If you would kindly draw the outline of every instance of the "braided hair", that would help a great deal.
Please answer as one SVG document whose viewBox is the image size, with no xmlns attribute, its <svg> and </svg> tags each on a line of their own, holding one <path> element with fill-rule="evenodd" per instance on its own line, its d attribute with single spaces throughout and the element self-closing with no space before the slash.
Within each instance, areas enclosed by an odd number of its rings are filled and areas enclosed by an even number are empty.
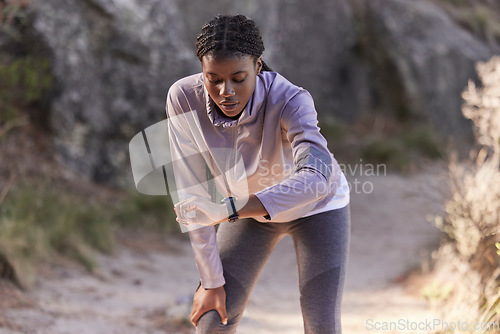
<svg viewBox="0 0 500 334">
<path fill-rule="evenodd" d="M 218 58 L 243 57 L 249 55 L 253 57 L 255 63 L 262 54 L 265 48 L 259 31 L 254 21 L 243 15 L 228 16 L 224 15 L 218 15 L 204 25 L 195 43 L 198 59 L 202 60 L 203 56 L 208 55 Z M 262 61 L 262 71 L 273 71 Z"/>
</svg>

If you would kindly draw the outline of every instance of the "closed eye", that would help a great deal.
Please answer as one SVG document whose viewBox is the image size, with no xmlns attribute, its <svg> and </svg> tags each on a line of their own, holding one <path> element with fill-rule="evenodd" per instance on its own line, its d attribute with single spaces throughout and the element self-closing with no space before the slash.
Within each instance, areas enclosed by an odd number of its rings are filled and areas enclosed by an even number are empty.
<svg viewBox="0 0 500 334">
<path fill-rule="evenodd" d="M 222 82 L 222 80 L 218 79 L 220 80 L 211 80 L 209 79 L 208 81 L 213 84 L 221 84 Z M 236 83 L 240 83 L 244 82 L 246 78 L 244 78 L 240 80 L 233 79 L 234 82 Z"/>
</svg>

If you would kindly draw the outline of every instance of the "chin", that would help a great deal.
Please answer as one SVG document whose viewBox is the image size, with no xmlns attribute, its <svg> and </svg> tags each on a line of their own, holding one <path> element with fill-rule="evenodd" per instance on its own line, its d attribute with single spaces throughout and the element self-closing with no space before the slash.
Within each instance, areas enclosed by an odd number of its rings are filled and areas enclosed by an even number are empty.
<svg viewBox="0 0 500 334">
<path fill-rule="evenodd" d="M 227 116 L 230 117 L 235 117 L 241 114 L 242 110 L 240 111 L 224 114 Z"/>
<path fill-rule="evenodd" d="M 234 117 L 238 116 L 242 112 L 244 108 L 238 108 L 233 110 L 229 110 L 223 106 L 222 105 L 218 105 L 219 109 L 225 116 L 230 117 Z"/>
</svg>

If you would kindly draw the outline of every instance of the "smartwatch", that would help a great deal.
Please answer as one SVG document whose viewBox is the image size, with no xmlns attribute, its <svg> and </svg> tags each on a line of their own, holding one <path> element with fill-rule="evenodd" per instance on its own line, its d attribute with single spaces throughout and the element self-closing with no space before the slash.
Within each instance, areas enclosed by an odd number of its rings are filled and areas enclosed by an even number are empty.
<svg viewBox="0 0 500 334">
<path fill-rule="evenodd" d="M 234 201 L 234 197 L 226 197 L 228 198 L 224 198 L 221 202 L 222 204 L 226 204 L 227 209 L 229 217 L 228 216 L 228 221 L 230 222 L 234 222 L 238 220 L 239 219 L 239 215 L 237 212 Z"/>
</svg>

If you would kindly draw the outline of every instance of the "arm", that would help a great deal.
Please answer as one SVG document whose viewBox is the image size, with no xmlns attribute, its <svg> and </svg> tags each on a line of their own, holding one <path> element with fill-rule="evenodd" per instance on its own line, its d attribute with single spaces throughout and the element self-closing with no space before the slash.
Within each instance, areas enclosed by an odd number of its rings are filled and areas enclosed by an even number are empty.
<svg viewBox="0 0 500 334">
<path fill-rule="evenodd" d="M 280 182 L 250 196 L 247 204 L 237 201 L 236 208 L 241 218 L 249 217 L 266 216 L 271 219 L 286 211 L 300 208 L 293 214 L 298 218 L 312 209 L 318 201 L 331 192 L 335 192 L 340 184 L 341 170 L 328 149 L 326 141 L 319 131 L 317 117 L 311 97 L 306 91 L 302 91 L 289 101 L 283 111 L 281 126 L 285 130 L 293 152 L 295 168 L 294 174 Z M 220 205 L 201 199 L 193 199 L 182 203 L 185 211 L 195 211 L 195 219 L 190 219 L 183 217 L 187 223 L 200 222 L 204 225 L 214 225 L 227 220 L 227 211 L 224 205 Z"/>
<path fill-rule="evenodd" d="M 168 121 L 170 151 L 172 156 L 176 193 L 172 193 L 175 204 L 195 197 L 210 198 L 206 187 L 207 179 L 204 159 L 196 144 L 189 126 L 193 126 L 190 116 L 191 108 L 181 87 L 174 84 L 169 91 L 166 103 L 166 110 Z M 216 233 L 213 226 L 192 226 L 189 230 L 189 235 L 193 252 L 201 283 L 204 288 L 212 288 L 219 287 L 225 284 L 216 239 Z"/>
<path fill-rule="evenodd" d="M 200 224 L 206 226 L 212 226 L 228 220 L 229 213 L 225 204 L 220 204 L 214 203 L 204 198 L 197 197 L 193 197 L 189 199 L 175 204 L 175 209 L 177 217 L 177 221 L 188 226 L 191 224 Z M 268 214 L 268 212 L 255 194 L 251 194 L 248 199 L 235 201 L 235 205 L 240 219 L 258 216 L 264 216 Z"/>
<path fill-rule="evenodd" d="M 238 211 L 240 218 L 247 218 L 259 216 L 264 216 L 268 215 L 268 213 L 264 206 L 259 199 L 255 194 L 249 196 L 249 198 L 246 204 Z"/>
<path fill-rule="evenodd" d="M 196 292 L 193 299 L 193 308 L 190 317 L 192 324 L 196 326 L 201 315 L 210 310 L 215 309 L 219 314 L 221 318 L 221 322 L 226 326 L 228 319 L 227 312 L 225 307 L 226 295 L 223 285 L 218 286 L 217 282 L 212 282 L 205 280 L 203 286 L 200 286 Z M 252 217 L 258 215 L 263 216 L 268 214 L 261 202 L 255 195 L 251 195 L 246 203 L 239 212 L 240 218 Z M 210 240 L 215 237 L 215 233 L 212 234 L 213 226 L 207 226 L 207 228 L 212 229 L 208 232 L 199 233 L 204 229 L 198 229 L 189 233 L 193 247 L 212 247 L 217 244 L 215 240 Z M 209 266 L 199 265 L 208 261 L 202 259 L 197 261 L 198 267 L 201 277 L 212 277 L 211 272 L 213 269 Z M 214 211 L 224 217 L 222 220 L 227 220 L 227 215 L 226 206 L 212 203 Z M 207 254 L 218 255 L 218 249 L 212 249 L 208 250 L 196 250 L 194 254 Z M 207 263 L 221 263 L 213 260 Z M 209 286 L 217 286 L 213 288 L 206 288 Z M 205 241 L 203 237 L 210 239 Z"/>
<path fill-rule="evenodd" d="M 298 218 L 309 211 L 326 195 L 337 190 L 341 181 L 341 170 L 327 146 L 326 140 L 321 134 L 317 125 L 317 115 L 312 98 L 307 91 L 303 90 L 289 100 L 282 112 L 281 119 L 281 127 L 286 133 L 287 139 L 290 143 L 293 155 L 295 170 L 293 174 L 279 183 L 262 190 L 256 194 L 269 214 L 271 219 L 278 217 L 282 213 L 295 209 L 293 218 Z"/>
</svg>

